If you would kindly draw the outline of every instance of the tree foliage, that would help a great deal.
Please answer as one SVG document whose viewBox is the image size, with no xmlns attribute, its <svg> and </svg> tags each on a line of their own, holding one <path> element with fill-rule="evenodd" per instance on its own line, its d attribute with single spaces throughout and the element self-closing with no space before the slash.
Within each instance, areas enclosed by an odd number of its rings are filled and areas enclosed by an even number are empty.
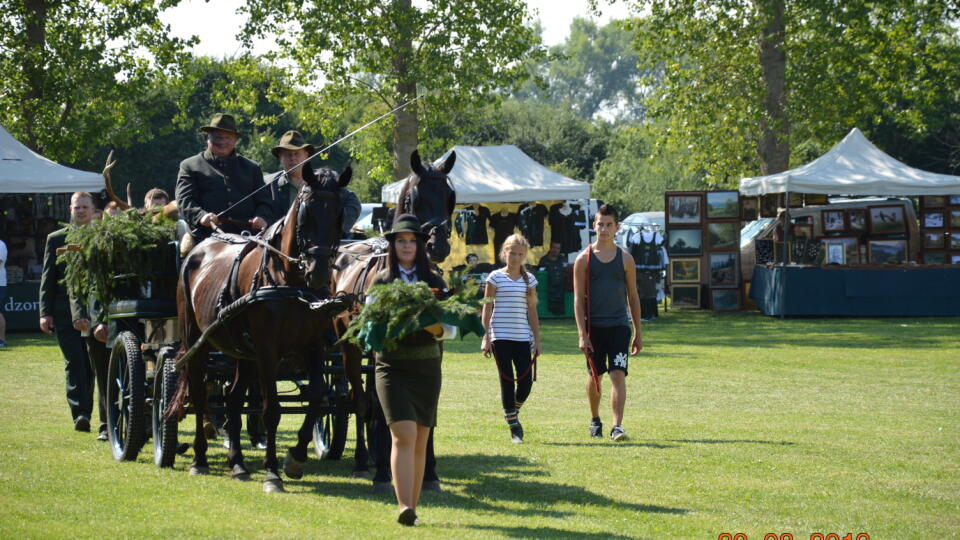
<svg viewBox="0 0 960 540">
<path fill-rule="evenodd" d="M 519 0 L 434 0 L 414 3 L 410 0 L 317 0 L 307 4 L 282 0 L 248 0 L 246 7 L 251 17 L 244 31 L 246 39 L 269 36 L 279 44 L 283 56 L 293 60 L 300 70 L 302 81 L 325 81 L 324 92 L 332 103 L 353 98 L 361 88 L 369 97 L 375 96 L 383 105 L 382 113 L 415 98 L 420 101 L 395 113 L 391 139 L 378 147 L 352 145 L 353 150 L 374 153 L 358 156 L 365 160 L 383 162 L 384 147 L 393 148 L 393 178 L 405 177 L 409 169 L 409 153 L 418 146 L 420 136 L 430 131 L 432 125 L 447 122 L 456 112 L 490 102 L 519 84 L 527 75 L 520 60 L 542 54 L 538 37 L 525 23 L 527 17 L 524 3 Z"/>
<path fill-rule="evenodd" d="M 949 24 L 959 13 L 957 0 L 828 1 L 804 0 L 786 3 L 784 52 L 786 56 L 785 91 L 786 123 L 773 128 L 793 146 L 804 144 L 826 149 L 854 126 L 869 128 L 887 124 L 920 138 L 944 124 L 935 114 L 946 91 L 954 103 L 960 70 L 956 29 Z M 758 46 L 772 0 L 640 0 L 633 2 L 638 11 L 650 13 L 633 25 L 641 63 L 656 68 L 661 76 L 649 99 L 649 114 L 664 123 L 657 138 L 661 149 L 686 147 L 683 164 L 688 171 L 704 171 L 710 184 L 731 185 L 741 176 L 755 175 L 761 167 L 757 152 L 764 123 L 770 120 L 763 105 L 764 87 Z"/>
<path fill-rule="evenodd" d="M 0 91 L 0 122 L 27 146 L 54 160 L 73 163 L 106 143 L 121 144 L 151 135 L 153 126 L 146 120 L 139 94 L 164 70 L 173 71 L 191 41 L 169 37 L 169 28 L 158 19 L 159 10 L 176 4 L 176 0 L 157 2 L 153 0 L 12 0 L 0 3 L 0 78 L 4 81 Z"/>
</svg>

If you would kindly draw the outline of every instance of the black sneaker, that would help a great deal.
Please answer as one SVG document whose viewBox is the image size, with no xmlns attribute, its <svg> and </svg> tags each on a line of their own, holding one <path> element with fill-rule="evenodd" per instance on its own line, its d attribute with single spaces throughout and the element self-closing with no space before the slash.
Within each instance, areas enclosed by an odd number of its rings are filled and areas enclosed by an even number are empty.
<svg viewBox="0 0 960 540">
<path fill-rule="evenodd" d="M 598 421 L 592 420 L 589 427 L 590 436 L 594 438 L 599 438 L 603 437 L 603 432 L 602 422 Z"/>
<path fill-rule="evenodd" d="M 510 430 L 512 439 L 512 442 L 518 444 L 523 442 L 524 433 L 521 424 L 518 423 L 510 426 Z"/>
</svg>

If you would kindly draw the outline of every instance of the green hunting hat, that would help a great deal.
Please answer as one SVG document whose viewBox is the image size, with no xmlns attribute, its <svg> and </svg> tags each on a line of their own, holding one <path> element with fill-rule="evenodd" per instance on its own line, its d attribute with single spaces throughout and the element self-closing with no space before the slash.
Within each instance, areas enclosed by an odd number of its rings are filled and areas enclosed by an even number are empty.
<svg viewBox="0 0 960 540">
<path fill-rule="evenodd" d="M 399 216 L 389 232 L 385 233 L 384 235 L 387 240 L 392 242 L 396 234 L 403 232 L 409 232 L 414 234 L 424 240 L 427 240 L 427 235 L 423 233 L 420 220 L 413 214 L 404 214 Z"/>
<path fill-rule="evenodd" d="M 312 155 L 315 151 L 313 146 L 305 141 L 301 133 L 294 130 L 290 130 L 283 134 L 277 146 L 272 149 L 272 152 L 275 157 L 279 158 L 279 153 L 281 149 L 296 150 L 306 149 L 309 155 Z"/>
<path fill-rule="evenodd" d="M 215 113 L 211 119 L 209 125 L 201 127 L 199 131 L 208 132 L 215 130 L 220 130 L 230 132 L 238 136 L 239 137 L 241 135 L 237 128 L 235 119 L 232 115 L 223 113 Z"/>
</svg>

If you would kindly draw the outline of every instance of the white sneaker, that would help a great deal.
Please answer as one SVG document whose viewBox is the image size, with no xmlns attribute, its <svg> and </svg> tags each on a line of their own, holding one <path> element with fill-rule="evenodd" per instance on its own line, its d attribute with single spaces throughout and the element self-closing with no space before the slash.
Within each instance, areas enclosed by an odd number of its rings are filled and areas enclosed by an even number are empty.
<svg viewBox="0 0 960 540">
<path fill-rule="evenodd" d="M 614 441 L 619 441 L 627 439 L 628 437 L 624 430 L 621 426 L 614 426 L 611 431 L 610 437 Z"/>
</svg>

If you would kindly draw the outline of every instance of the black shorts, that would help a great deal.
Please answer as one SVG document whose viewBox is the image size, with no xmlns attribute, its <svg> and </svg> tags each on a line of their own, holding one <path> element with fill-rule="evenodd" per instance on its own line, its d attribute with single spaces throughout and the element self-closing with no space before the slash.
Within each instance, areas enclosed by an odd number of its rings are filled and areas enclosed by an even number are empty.
<svg viewBox="0 0 960 540">
<path fill-rule="evenodd" d="M 626 376 L 628 372 L 628 364 L 629 350 L 632 331 L 629 326 L 616 326 L 612 327 L 590 327 L 590 338 L 593 349 L 592 359 L 599 376 L 613 370 L 622 370 Z M 591 369 L 589 361 L 587 367 L 589 373 Z"/>
</svg>

